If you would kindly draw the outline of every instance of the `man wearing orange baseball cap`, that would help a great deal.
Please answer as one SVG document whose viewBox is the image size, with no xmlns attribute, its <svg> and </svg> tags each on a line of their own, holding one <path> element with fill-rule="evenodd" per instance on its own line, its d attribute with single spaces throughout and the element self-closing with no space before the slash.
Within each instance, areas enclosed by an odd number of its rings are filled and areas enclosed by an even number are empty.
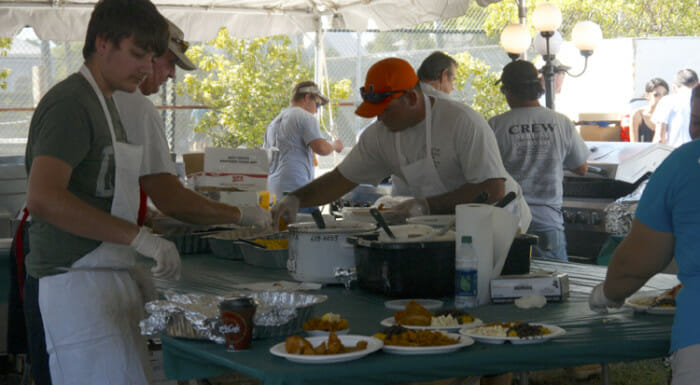
<svg viewBox="0 0 700 385">
<path fill-rule="evenodd" d="M 283 215 L 292 220 L 299 207 L 325 204 L 338 198 L 360 184 L 376 184 L 393 173 L 405 185 L 411 198 L 394 207 L 395 211 L 408 216 L 453 213 L 456 205 L 472 201 L 484 191 L 488 194 L 488 203 L 500 200 L 507 191 L 514 191 L 521 198 L 521 189 L 504 168 L 493 132 L 483 118 L 476 112 L 463 104 L 444 98 L 434 98 L 423 93 L 414 70 L 407 61 L 397 58 L 388 58 L 375 63 L 368 71 L 364 86 L 359 89 L 363 102 L 356 110 L 357 115 L 368 118 L 376 117 L 377 121 L 367 128 L 351 151 L 337 168 L 285 197 L 272 210 L 273 220 L 277 221 Z M 524 200 L 518 199 L 510 205 L 515 213 L 521 216 L 521 227 L 527 230 L 531 216 Z"/>
</svg>

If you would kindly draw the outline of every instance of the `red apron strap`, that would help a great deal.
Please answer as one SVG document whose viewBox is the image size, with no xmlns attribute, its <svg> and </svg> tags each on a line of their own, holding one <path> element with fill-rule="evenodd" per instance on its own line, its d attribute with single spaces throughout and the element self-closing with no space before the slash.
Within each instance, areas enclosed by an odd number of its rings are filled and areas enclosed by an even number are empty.
<svg viewBox="0 0 700 385">
<path fill-rule="evenodd" d="M 25 206 L 23 209 L 23 215 L 15 235 L 15 254 L 17 269 L 17 279 L 20 297 L 20 300 L 23 300 L 24 294 L 24 283 L 25 279 L 24 264 L 24 254 L 23 245 L 24 241 L 23 236 L 23 230 L 29 213 Z"/>
<path fill-rule="evenodd" d="M 140 193 L 139 200 L 140 198 L 139 205 L 139 206 L 137 218 L 137 222 L 138 226 L 142 226 L 144 224 L 146 216 L 147 210 L 147 196 L 143 188 L 139 187 Z"/>
</svg>

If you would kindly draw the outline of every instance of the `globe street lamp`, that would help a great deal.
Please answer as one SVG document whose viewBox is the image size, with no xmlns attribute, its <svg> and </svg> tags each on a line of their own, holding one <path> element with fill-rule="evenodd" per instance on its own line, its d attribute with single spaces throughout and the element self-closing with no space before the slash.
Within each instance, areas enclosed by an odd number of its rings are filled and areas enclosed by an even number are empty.
<svg viewBox="0 0 700 385">
<path fill-rule="evenodd" d="M 553 62 L 563 41 L 557 29 L 561 26 L 562 18 L 561 12 L 557 6 L 551 3 L 541 3 L 535 9 L 532 15 L 533 24 L 538 33 L 533 42 L 534 48 L 542 57 L 545 63 L 542 70 L 545 85 L 546 105 L 549 109 L 554 109 L 554 78 L 555 70 Z M 580 74 L 574 75 L 567 72 L 571 76 L 576 77 L 582 75 L 586 71 L 588 58 L 597 47 L 602 39 L 602 33 L 599 26 L 595 23 L 590 21 L 583 21 L 576 24 L 572 31 L 572 39 L 574 44 L 585 58 L 584 67 Z M 530 36 L 525 26 L 521 24 L 511 24 L 504 29 L 501 35 L 501 45 L 511 58 L 515 60 L 529 48 Z M 526 39 L 529 44 L 524 44 Z"/>
</svg>

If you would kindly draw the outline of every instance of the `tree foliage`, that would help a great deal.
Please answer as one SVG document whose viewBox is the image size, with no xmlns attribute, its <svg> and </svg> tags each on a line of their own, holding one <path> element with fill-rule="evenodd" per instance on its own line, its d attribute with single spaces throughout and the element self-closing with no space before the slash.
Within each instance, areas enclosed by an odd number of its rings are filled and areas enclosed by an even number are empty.
<svg viewBox="0 0 700 385">
<path fill-rule="evenodd" d="M 11 39 L 4 38 L 0 38 L 0 56 L 7 56 L 7 52 L 10 48 L 12 43 Z M 0 69 L 0 89 L 6 89 L 7 85 L 6 80 L 9 75 L 10 70 L 5 68 L 6 69 Z"/>
<path fill-rule="evenodd" d="M 458 67 L 455 82 L 455 87 L 457 91 L 461 91 L 462 97 L 462 102 L 469 105 L 486 119 L 507 111 L 508 107 L 505 98 L 495 84 L 500 77 L 498 73 L 490 71 L 490 66 L 478 59 L 473 57 L 467 52 L 462 52 L 452 56 L 458 63 Z M 465 87 L 471 87 L 473 92 L 469 92 Z M 466 96 L 471 94 L 474 95 L 470 98 Z"/>
<path fill-rule="evenodd" d="M 599 24 L 605 38 L 631 37 L 678 36 L 697 36 L 700 23 L 700 17 L 697 0 L 548 0 L 560 7 L 563 17 L 563 21 L 560 31 L 564 38 L 570 38 L 570 34 L 576 22 L 584 20 L 590 20 Z M 502 1 L 488 6 L 488 16 L 483 25 L 484 30 L 491 36 L 499 36 L 503 28 L 510 23 L 516 23 L 518 15 L 517 5 L 515 1 Z M 540 0 L 526 0 L 527 12 L 530 16 Z M 533 35 L 534 30 L 528 17 L 529 26 Z"/>
<path fill-rule="evenodd" d="M 547 0 L 559 6 L 563 16 L 563 23 L 559 30 L 565 39 L 570 39 L 571 31 L 577 21 L 590 20 L 599 24 L 605 38 L 629 37 L 678 36 L 696 36 L 700 30 L 700 16 L 697 0 Z M 500 74 L 491 72 L 488 65 L 470 57 L 467 52 L 454 56 L 460 64 L 457 78 L 458 90 L 470 84 L 474 91 L 472 100 L 464 100 L 487 119 L 508 109 L 504 98 L 495 83 Z M 505 26 L 518 22 L 518 10 L 516 1 L 504 1 L 489 5 L 486 9 L 486 16 L 481 26 L 488 36 L 497 39 Z M 469 12 L 454 22 L 458 25 L 475 27 L 477 18 L 482 14 Z M 527 14 L 531 15 L 541 0 L 526 0 Z M 528 17 L 528 26 L 533 36 L 536 32 Z"/>
<path fill-rule="evenodd" d="M 184 80 L 176 85 L 176 89 L 180 94 L 185 93 L 193 100 L 210 108 L 196 124 L 195 131 L 206 133 L 212 140 L 214 146 L 236 147 L 241 145 L 256 146 L 262 145 L 266 127 L 281 110 L 289 105 L 290 93 L 296 83 L 306 80 L 313 79 L 311 66 L 304 62 L 301 50 L 292 46 L 292 42 L 287 36 L 279 36 L 241 40 L 231 38 L 226 29 L 221 29 L 216 39 L 205 44 L 192 46 L 187 52 L 188 57 L 197 65 L 199 71 L 186 74 Z M 330 83 L 330 98 L 335 99 L 346 99 L 349 95 L 350 80 Z M 322 127 L 329 128 L 329 123 L 325 122 Z"/>
</svg>

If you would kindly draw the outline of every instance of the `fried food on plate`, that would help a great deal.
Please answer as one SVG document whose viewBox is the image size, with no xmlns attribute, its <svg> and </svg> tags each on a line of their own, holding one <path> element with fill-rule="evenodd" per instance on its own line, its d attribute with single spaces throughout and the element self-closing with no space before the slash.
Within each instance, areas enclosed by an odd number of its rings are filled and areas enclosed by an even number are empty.
<svg viewBox="0 0 700 385">
<path fill-rule="evenodd" d="M 344 330 L 349 328 L 349 324 L 347 320 L 343 318 L 339 315 L 334 313 L 325 313 L 320 319 L 315 317 L 310 319 L 302 324 L 303 329 L 308 331 L 310 330 L 333 331 L 337 331 Z"/>
<path fill-rule="evenodd" d="M 421 326 L 430 326 L 432 317 L 435 315 L 414 300 L 410 300 L 406 305 L 405 310 L 395 311 L 394 316 L 395 322 L 400 325 Z"/>
<path fill-rule="evenodd" d="M 319 355 L 341 354 L 364 350 L 368 347 L 368 341 L 358 341 L 355 346 L 344 346 L 339 338 L 332 331 L 329 335 L 328 340 L 323 342 L 316 347 L 313 347 L 309 341 L 302 337 L 296 335 L 288 337 L 285 341 L 285 348 L 287 353 L 294 354 Z"/>
</svg>

